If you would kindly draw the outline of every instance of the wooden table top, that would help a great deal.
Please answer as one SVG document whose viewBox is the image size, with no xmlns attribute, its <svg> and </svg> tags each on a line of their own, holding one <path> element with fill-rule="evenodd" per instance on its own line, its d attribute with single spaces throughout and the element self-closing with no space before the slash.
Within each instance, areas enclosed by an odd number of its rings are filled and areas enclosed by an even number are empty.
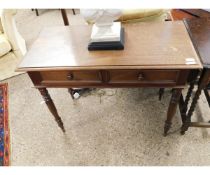
<svg viewBox="0 0 210 175">
<path fill-rule="evenodd" d="M 203 9 L 181 9 L 181 10 L 186 12 L 196 17 L 202 18 L 203 17 L 209 17 L 210 16 L 210 12 L 207 11 Z"/>
<path fill-rule="evenodd" d="M 197 50 L 198 55 L 199 55 L 204 67 L 210 68 L 210 16 L 209 18 L 205 18 L 191 19 L 184 20 L 185 23 L 189 33 L 191 37 L 196 50 Z"/>
<path fill-rule="evenodd" d="M 90 38 L 91 30 L 91 26 L 86 25 L 80 26 L 70 26 L 66 27 L 64 26 L 44 28 L 30 50 L 28 52 L 16 71 L 31 71 L 55 69 L 59 70 L 72 69 L 116 69 L 114 68 L 123 69 L 194 69 L 203 68 L 194 48 L 188 33 L 183 22 L 181 21 L 175 21 L 171 22 L 145 22 L 133 24 L 124 24 L 125 32 L 125 50 L 109 51 L 88 51 L 87 46 Z"/>
</svg>

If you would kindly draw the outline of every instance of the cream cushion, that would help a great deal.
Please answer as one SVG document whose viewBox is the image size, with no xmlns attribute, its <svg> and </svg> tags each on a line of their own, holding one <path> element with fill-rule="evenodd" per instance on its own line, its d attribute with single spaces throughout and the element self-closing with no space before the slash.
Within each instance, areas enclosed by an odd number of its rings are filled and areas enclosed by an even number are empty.
<svg viewBox="0 0 210 175">
<path fill-rule="evenodd" d="M 20 74 L 20 72 L 15 72 L 15 70 L 18 64 L 26 52 L 26 48 L 25 41 L 19 33 L 16 26 L 15 15 L 17 11 L 16 9 L 0 9 L 0 60 L 0 81 L 11 77 Z"/>
<path fill-rule="evenodd" d="M 12 49 L 10 44 L 8 40 L 6 38 L 4 34 L 0 34 L 0 57 L 6 54 Z"/>
<path fill-rule="evenodd" d="M 1 18 L 0 20 L 0 33 L 3 33 L 3 29 L 1 21 Z"/>
<path fill-rule="evenodd" d="M 3 33 L 3 28 L 1 18 L 3 10 L 1 8 L 0 11 L 0 33 Z"/>
<path fill-rule="evenodd" d="M 9 52 L 9 53 L 1 57 L 0 58 L 0 80 L 4 80 L 4 79 L 12 77 L 16 75 L 20 74 L 20 72 L 15 72 L 15 70 L 18 64 L 20 63 L 21 59 L 16 57 L 14 53 L 13 52 Z"/>
<path fill-rule="evenodd" d="M 163 9 L 122 9 L 122 16 L 116 21 L 119 21 L 123 23 L 131 23 L 147 21 L 164 21 L 168 16 L 169 10 Z M 89 24 L 93 24 L 93 22 L 89 20 L 89 21 L 86 22 Z"/>
<path fill-rule="evenodd" d="M 167 17 L 167 10 L 161 9 L 123 9 L 122 11 L 122 15 L 119 19 L 118 21 L 125 22 L 132 22 L 149 21 L 164 21 Z"/>
<path fill-rule="evenodd" d="M 8 39 L 11 44 L 12 49 L 14 53 L 17 57 L 22 57 L 24 56 L 26 52 L 26 48 L 25 41 L 19 33 L 16 26 L 15 21 L 14 15 L 16 14 L 17 10 L 13 9 L 4 9 L 3 12 L 1 20 L 2 20 L 2 24 L 4 31 L 5 32 L 3 32 Z"/>
</svg>

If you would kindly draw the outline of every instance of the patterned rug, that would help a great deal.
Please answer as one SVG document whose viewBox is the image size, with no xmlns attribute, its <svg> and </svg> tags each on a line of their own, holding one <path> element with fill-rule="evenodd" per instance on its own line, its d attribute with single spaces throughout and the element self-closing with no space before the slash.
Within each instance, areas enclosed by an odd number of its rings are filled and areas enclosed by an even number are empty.
<svg viewBox="0 0 210 175">
<path fill-rule="evenodd" d="M 8 115 L 8 88 L 7 84 L 0 84 L 0 166 L 8 166 L 9 164 L 9 155 L 10 151 L 9 134 Z"/>
</svg>

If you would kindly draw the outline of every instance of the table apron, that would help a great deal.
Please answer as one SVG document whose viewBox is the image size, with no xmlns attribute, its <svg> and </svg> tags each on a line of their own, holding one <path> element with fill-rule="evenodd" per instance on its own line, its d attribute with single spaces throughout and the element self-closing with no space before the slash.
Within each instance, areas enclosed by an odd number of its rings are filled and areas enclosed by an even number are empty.
<svg viewBox="0 0 210 175">
<path fill-rule="evenodd" d="M 137 70 L 139 69 L 131 70 L 120 70 L 88 70 L 70 71 L 72 70 L 66 71 L 50 71 L 32 72 L 28 72 L 29 75 L 33 83 L 36 88 L 46 87 L 65 88 L 77 88 L 75 87 L 81 88 L 85 87 L 90 88 L 124 88 L 147 87 L 153 87 L 162 88 L 166 87 L 175 88 L 183 88 L 187 85 L 187 80 L 190 70 Z"/>
</svg>

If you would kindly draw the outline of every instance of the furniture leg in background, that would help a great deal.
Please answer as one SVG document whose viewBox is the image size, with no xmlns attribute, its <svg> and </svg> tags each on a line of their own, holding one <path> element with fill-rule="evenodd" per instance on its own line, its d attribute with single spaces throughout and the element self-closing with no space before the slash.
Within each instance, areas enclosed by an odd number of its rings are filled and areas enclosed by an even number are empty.
<svg viewBox="0 0 210 175">
<path fill-rule="evenodd" d="M 172 123 L 172 119 L 174 116 L 176 112 L 177 107 L 180 97 L 182 90 L 182 88 L 176 88 L 178 89 L 173 89 L 173 90 L 170 102 L 168 109 L 167 116 L 167 118 L 165 122 L 164 131 L 164 136 L 166 136 L 170 128 Z"/>
<path fill-rule="evenodd" d="M 36 16 L 40 16 L 39 15 L 38 9 L 37 9 L 32 9 L 33 12 L 35 10 L 36 14 Z"/>
<path fill-rule="evenodd" d="M 35 9 L 36 15 L 39 16 L 39 14 L 38 9 Z"/>
<path fill-rule="evenodd" d="M 65 26 L 69 26 L 69 22 L 67 14 L 65 9 L 61 9 L 61 13 L 63 20 Z M 72 9 L 74 15 L 76 15 L 75 10 L 76 9 Z"/>
<path fill-rule="evenodd" d="M 65 26 L 69 26 L 69 23 L 67 14 L 65 9 L 61 9 L 61 13 L 63 20 Z"/>
<path fill-rule="evenodd" d="M 164 93 L 165 88 L 164 90 L 164 88 L 160 88 L 159 91 L 159 98 L 160 102 Z"/>
<path fill-rule="evenodd" d="M 73 13 L 73 15 L 76 15 L 75 10 L 76 9 L 72 9 Z"/>
</svg>

